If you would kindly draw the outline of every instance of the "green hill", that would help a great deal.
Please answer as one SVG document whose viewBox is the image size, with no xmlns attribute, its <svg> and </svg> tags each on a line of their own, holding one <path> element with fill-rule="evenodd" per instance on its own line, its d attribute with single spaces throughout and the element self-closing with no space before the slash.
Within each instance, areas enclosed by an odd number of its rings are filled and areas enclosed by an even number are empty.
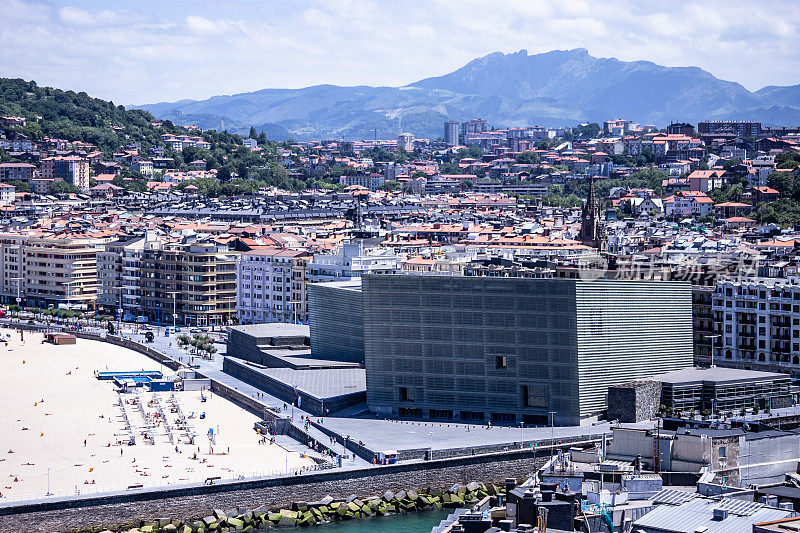
<svg viewBox="0 0 800 533">
<path fill-rule="evenodd" d="M 26 126 L 13 129 L 35 140 L 50 137 L 92 143 L 105 152 L 118 150 L 132 142 L 139 142 L 145 151 L 151 146 L 163 144 L 160 138 L 164 131 L 151 125 L 155 118 L 148 112 L 141 110 L 128 110 L 111 102 L 91 97 L 83 92 L 64 91 L 47 87 L 39 87 L 36 82 L 19 79 L 0 78 L 0 115 L 24 116 L 27 120 Z"/>
<path fill-rule="evenodd" d="M 35 141 L 48 137 L 91 143 L 108 155 L 133 143 L 139 143 L 139 153 L 145 156 L 152 145 L 164 147 L 165 155 L 173 159 L 172 168 L 188 170 L 188 163 L 196 159 L 204 159 L 209 169 L 220 169 L 219 180 L 227 183 L 208 185 L 212 180 L 204 180 L 200 190 L 210 195 L 242 194 L 262 186 L 273 185 L 292 190 L 297 190 L 314 184 L 314 178 L 309 176 L 303 181 L 289 178 L 286 171 L 278 162 L 276 143 L 268 141 L 263 133 L 257 140 L 261 151 L 255 152 L 243 146 L 241 136 L 226 132 L 189 130 L 167 121 L 155 126 L 156 120 L 149 112 L 137 109 L 128 110 L 111 102 L 91 97 L 83 92 L 65 91 L 47 87 L 39 87 L 36 82 L 19 79 L 0 78 L 0 116 L 21 116 L 27 119 L 25 126 L 5 127 L 6 136 L 22 134 Z M 188 147 L 177 153 L 162 142 L 161 137 L 164 133 L 199 135 L 212 144 L 210 149 Z M 0 150 L 0 160 L 9 158 Z M 123 175 L 133 175 L 125 169 Z M 143 176 L 135 176 L 139 182 Z"/>
</svg>

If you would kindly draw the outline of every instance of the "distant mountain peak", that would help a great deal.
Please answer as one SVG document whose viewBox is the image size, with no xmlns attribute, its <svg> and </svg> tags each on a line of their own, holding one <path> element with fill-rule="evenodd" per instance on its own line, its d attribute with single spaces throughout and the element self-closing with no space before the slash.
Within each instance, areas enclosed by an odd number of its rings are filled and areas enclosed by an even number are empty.
<svg viewBox="0 0 800 533">
<path fill-rule="evenodd" d="M 420 80 L 403 87 L 342 87 L 324 84 L 300 89 L 270 89 L 194 102 L 162 103 L 142 107 L 157 115 L 219 116 L 248 125 L 269 124 L 285 129 L 303 139 L 326 137 L 371 138 L 375 135 L 389 137 L 405 131 L 424 137 L 439 138 L 444 120 L 466 120 L 479 116 L 498 127 L 530 125 L 563 126 L 587 121 L 598 122 L 615 117 L 664 126 L 673 120 L 693 122 L 709 119 L 746 116 L 752 120 L 764 115 L 765 123 L 775 123 L 777 112 L 775 104 L 800 109 L 800 87 L 766 87 L 754 95 L 740 84 L 719 79 L 699 67 L 666 67 L 647 61 L 626 61 L 592 56 L 585 47 L 531 54 L 526 48 L 508 53 L 494 52 L 472 60 L 450 73 Z M 795 120 L 790 112 L 785 120 Z"/>
</svg>

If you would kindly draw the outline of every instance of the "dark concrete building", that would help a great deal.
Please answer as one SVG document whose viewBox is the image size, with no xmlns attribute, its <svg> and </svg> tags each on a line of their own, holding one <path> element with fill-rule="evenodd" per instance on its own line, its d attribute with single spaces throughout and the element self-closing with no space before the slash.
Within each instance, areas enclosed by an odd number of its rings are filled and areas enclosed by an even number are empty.
<svg viewBox="0 0 800 533">
<path fill-rule="evenodd" d="M 365 323 L 364 337 L 368 407 L 379 415 L 499 423 L 547 423 L 552 411 L 556 423 L 574 424 L 605 411 L 609 386 L 692 366 L 691 284 L 684 282 L 424 276 L 398 276 L 368 275 L 362 280 Z"/>
<path fill-rule="evenodd" d="M 275 359 L 269 352 L 292 350 L 306 350 L 305 354 L 308 358 L 309 336 L 309 326 L 283 323 L 270 323 L 266 324 L 244 325 L 229 327 L 228 353 L 238 358 L 266 366 L 285 366 L 270 363 Z"/>
</svg>

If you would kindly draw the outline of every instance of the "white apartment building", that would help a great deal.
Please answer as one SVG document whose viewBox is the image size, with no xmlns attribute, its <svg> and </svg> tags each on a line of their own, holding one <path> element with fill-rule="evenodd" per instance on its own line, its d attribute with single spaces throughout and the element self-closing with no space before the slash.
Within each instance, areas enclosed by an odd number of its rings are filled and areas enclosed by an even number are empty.
<svg viewBox="0 0 800 533">
<path fill-rule="evenodd" d="M 313 254 L 304 251 L 276 248 L 255 249 L 240 255 L 237 260 L 236 270 L 237 274 L 236 301 L 239 324 L 278 322 L 308 323 L 307 276 L 307 265 Z"/>
<path fill-rule="evenodd" d="M 139 172 L 141 174 L 145 176 L 152 176 L 154 172 L 154 165 L 153 161 L 147 160 L 144 160 L 135 162 L 130 165 L 130 169 L 135 172 Z"/>
<path fill-rule="evenodd" d="M 384 175 L 380 175 L 356 174 L 358 175 L 340 176 L 340 184 L 347 186 L 358 185 L 366 188 L 372 191 L 378 190 L 385 183 L 386 179 Z"/>
<path fill-rule="evenodd" d="M 202 137 L 196 136 L 180 135 L 164 134 L 162 137 L 162 141 L 176 151 L 182 151 L 183 148 L 196 146 L 201 148 L 210 149 L 212 144 L 206 141 Z"/>
<path fill-rule="evenodd" d="M 12 185 L 0 183 L 0 206 L 4 207 L 9 205 L 15 201 L 16 188 Z"/>
<path fill-rule="evenodd" d="M 142 252 L 148 239 L 144 237 L 136 237 L 108 243 L 103 251 L 98 254 L 98 296 L 97 305 L 104 308 L 108 311 L 114 313 L 121 308 L 125 312 L 138 315 L 138 311 L 141 307 L 141 264 Z M 152 241 L 155 237 L 151 235 L 148 240 Z"/>
<path fill-rule="evenodd" d="M 413 151 L 414 147 L 414 135 L 409 133 L 400 133 L 397 138 L 397 144 L 398 148 L 402 148 L 406 151 Z"/>
<path fill-rule="evenodd" d="M 745 278 L 741 280 L 720 279 L 712 296 L 712 308 L 719 338 L 714 340 L 714 352 L 715 364 L 748 369 L 789 373 L 794 377 L 800 377 L 800 278 Z"/>
<path fill-rule="evenodd" d="M 256 139 L 248 138 L 244 138 L 242 141 L 243 146 L 247 147 L 251 149 L 256 148 L 257 146 L 257 141 Z"/>
<path fill-rule="evenodd" d="M 365 247 L 363 241 L 359 240 L 354 242 L 343 244 L 334 254 L 315 254 L 308 266 L 308 282 L 343 281 L 360 277 L 364 274 L 390 274 L 400 272 L 401 264 L 398 257 L 392 250 L 378 247 L 371 248 Z"/>
</svg>

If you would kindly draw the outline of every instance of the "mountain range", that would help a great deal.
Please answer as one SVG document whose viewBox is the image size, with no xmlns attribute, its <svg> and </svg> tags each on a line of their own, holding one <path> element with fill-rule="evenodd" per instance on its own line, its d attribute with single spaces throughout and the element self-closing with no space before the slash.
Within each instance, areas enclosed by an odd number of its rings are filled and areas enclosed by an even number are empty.
<svg viewBox="0 0 800 533">
<path fill-rule="evenodd" d="M 509 54 L 496 52 L 474 60 L 454 72 L 421 80 L 402 87 L 390 87 L 318 85 L 299 89 L 265 89 L 253 92 L 213 97 L 205 100 L 185 100 L 136 106 L 175 123 L 245 133 L 253 126 L 274 140 L 336 138 L 356 139 L 392 137 L 402 131 L 433 139 L 442 136 L 444 120 L 463 121 L 478 117 L 499 128 L 528 125 L 563 126 L 621 118 L 662 127 L 674 121 L 694 123 L 710 119 L 742 119 L 762 121 L 766 125 L 792 125 L 800 123 L 800 86 L 768 86 L 753 93 L 736 82 L 721 80 L 699 67 L 667 67 L 644 61 L 627 62 L 612 58 L 597 58 L 580 48 L 532 55 L 525 50 Z"/>
</svg>

